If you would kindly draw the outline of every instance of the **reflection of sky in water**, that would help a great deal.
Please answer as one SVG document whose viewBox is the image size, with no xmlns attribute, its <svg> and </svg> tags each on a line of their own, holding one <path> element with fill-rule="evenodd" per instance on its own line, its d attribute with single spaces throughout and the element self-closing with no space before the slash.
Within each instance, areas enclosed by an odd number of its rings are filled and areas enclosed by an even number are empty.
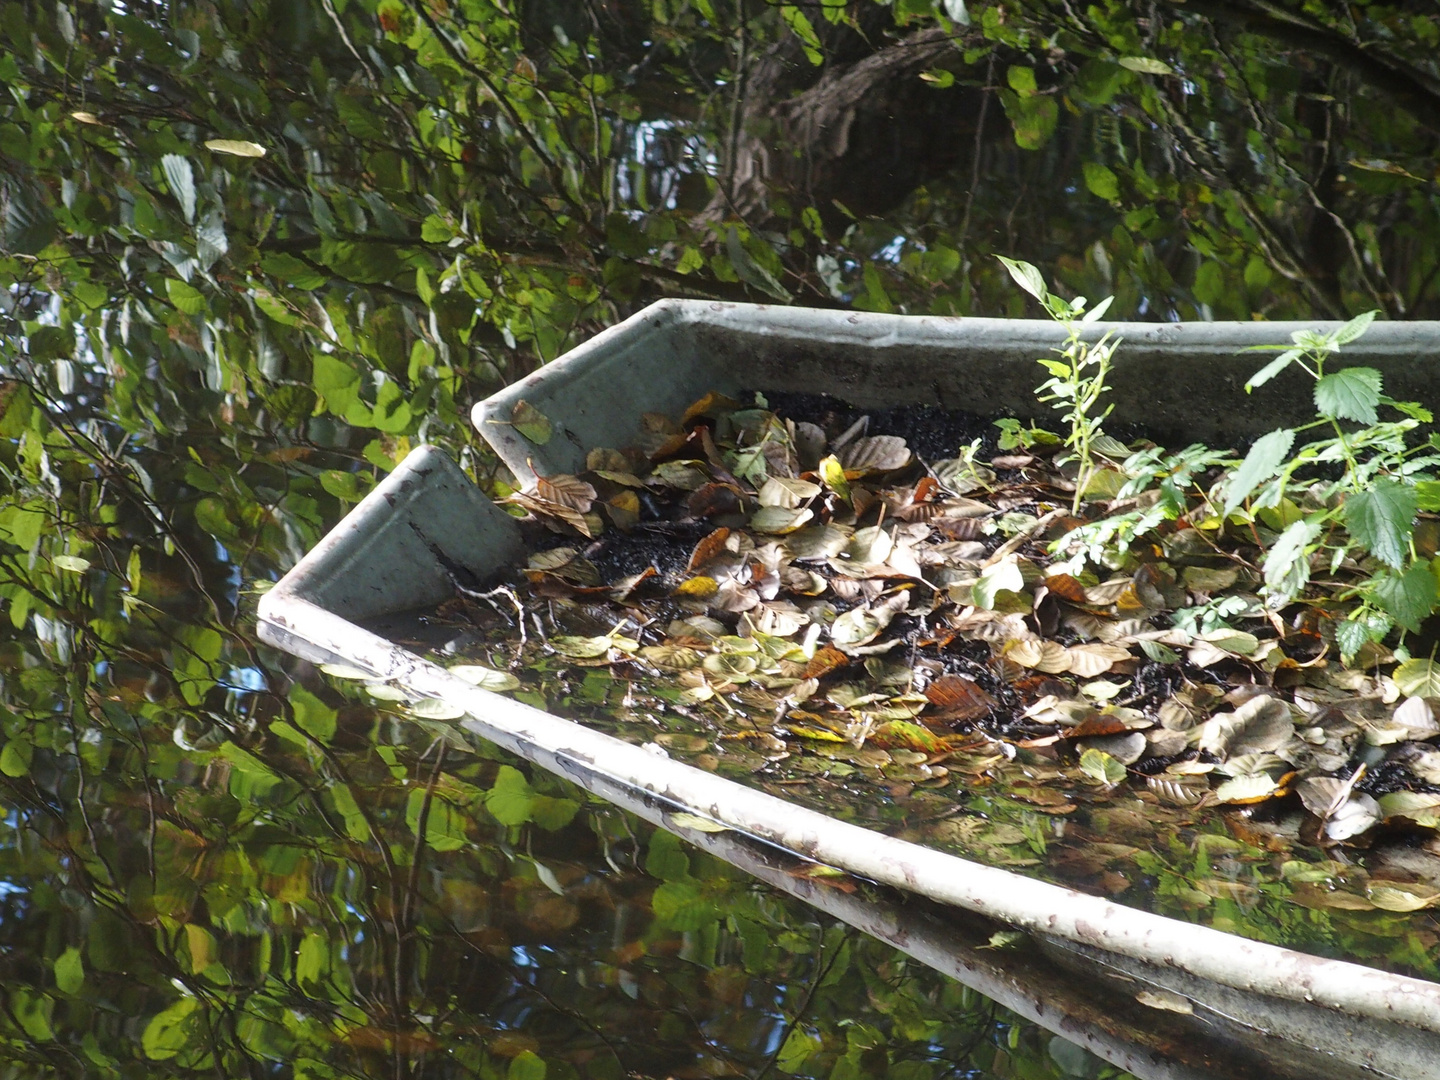
<svg viewBox="0 0 1440 1080">
<path fill-rule="evenodd" d="M 677 207 L 681 180 L 684 175 L 699 173 L 714 175 L 718 167 L 718 158 L 698 135 L 688 132 L 680 122 L 669 120 L 650 120 L 636 123 L 629 132 L 627 157 L 618 164 L 615 179 L 617 203 L 636 204 L 651 209 L 673 209 Z"/>
</svg>

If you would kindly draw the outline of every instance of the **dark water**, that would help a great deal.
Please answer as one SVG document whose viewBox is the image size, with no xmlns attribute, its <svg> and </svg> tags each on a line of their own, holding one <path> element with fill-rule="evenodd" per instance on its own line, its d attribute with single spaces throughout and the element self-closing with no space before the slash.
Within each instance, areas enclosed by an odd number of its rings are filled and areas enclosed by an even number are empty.
<svg viewBox="0 0 1440 1080">
<path fill-rule="evenodd" d="M 1304 11 L 1307 28 L 1125 5 L 971 5 L 966 29 L 925 4 L 856 5 L 853 30 L 814 11 L 806 21 L 829 68 L 811 67 L 804 35 L 768 5 L 477 5 L 136 3 L 77 6 L 10 2 L 0 12 L 0 637 L 0 1072 L 7 1076 L 642 1078 L 1108 1077 L 1126 1074 L 911 957 L 482 745 L 358 696 L 254 637 L 254 601 L 417 442 L 440 441 L 492 492 L 505 480 L 464 417 L 471 402 L 664 294 L 964 315 L 1026 313 L 992 253 L 1030 258 L 1066 291 L 1116 295 L 1116 318 L 1332 318 L 1378 306 L 1394 319 L 1439 312 L 1433 14 L 1388 6 Z M 1224 1076 L 1245 1070 L 1124 996 L 1092 999 L 1091 1022 Z M 822 70 L 863 75 L 862 59 L 890 47 L 846 141 L 799 135 Z M 949 944 L 980 951 L 987 928 L 968 926 Z"/>
</svg>

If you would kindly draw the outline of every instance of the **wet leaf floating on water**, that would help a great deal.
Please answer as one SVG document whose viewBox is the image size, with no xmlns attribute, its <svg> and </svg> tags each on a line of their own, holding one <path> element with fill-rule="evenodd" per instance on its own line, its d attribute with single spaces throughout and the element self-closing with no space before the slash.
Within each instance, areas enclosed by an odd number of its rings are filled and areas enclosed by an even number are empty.
<svg viewBox="0 0 1440 1080">
<path fill-rule="evenodd" d="M 457 665 L 448 669 L 451 674 L 482 689 L 494 692 L 502 692 L 517 689 L 521 684 L 519 679 L 511 673 L 479 665 Z"/>
</svg>

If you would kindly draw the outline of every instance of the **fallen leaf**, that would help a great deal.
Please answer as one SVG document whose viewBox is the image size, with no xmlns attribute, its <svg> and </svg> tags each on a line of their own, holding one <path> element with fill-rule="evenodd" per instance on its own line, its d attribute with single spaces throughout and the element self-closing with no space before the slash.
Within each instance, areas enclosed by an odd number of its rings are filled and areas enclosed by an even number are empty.
<svg viewBox="0 0 1440 1080">
<path fill-rule="evenodd" d="M 970 720 L 989 713 L 996 705 L 996 700 L 973 680 L 952 675 L 948 675 L 932 681 L 925 689 L 925 696 L 946 720 Z"/>
<path fill-rule="evenodd" d="M 857 438 L 838 453 L 839 462 L 846 471 L 867 472 L 889 471 L 903 467 L 910 461 L 911 454 L 903 438 L 890 434 Z"/>
<path fill-rule="evenodd" d="M 553 427 L 549 418 L 524 399 L 517 401 L 512 411 L 511 424 L 521 435 L 534 444 L 543 445 L 549 442 L 553 433 Z M 592 500 L 594 495 L 592 488 Z"/>
</svg>

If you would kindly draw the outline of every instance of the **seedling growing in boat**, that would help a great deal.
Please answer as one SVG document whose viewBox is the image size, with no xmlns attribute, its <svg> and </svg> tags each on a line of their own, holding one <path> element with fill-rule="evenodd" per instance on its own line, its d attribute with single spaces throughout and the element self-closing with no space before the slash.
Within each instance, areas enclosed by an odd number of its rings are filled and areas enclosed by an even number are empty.
<svg viewBox="0 0 1440 1080">
<path fill-rule="evenodd" d="M 1104 421 L 1114 405 L 1100 411 L 1099 398 L 1110 389 L 1106 382 L 1118 340 L 1112 341 L 1109 332 L 1093 344 L 1082 339 L 1082 327 L 1101 318 L 1114 298 L 1107 298 L 1088 311 L 1083 295 L 1069 302 L 1049 291 L 1039 271 L 1031 264 L 998 256 L 1016 282 L 1044 305 L 1046 311 L 1066 328 L 1068 335 L 1064 345 L 1055 350 L 1061 358 L 1038 360 L 1052 377 L 1036 389 L 1038 400 L 1063 413 L 1069 430 L 1064 443 L 1071 451 L 1056 464 L 1077 463 L 1077 472 L 1072 511 L 1076 513 L 1096 471 L 1095 452 Z"/>
</svg>

